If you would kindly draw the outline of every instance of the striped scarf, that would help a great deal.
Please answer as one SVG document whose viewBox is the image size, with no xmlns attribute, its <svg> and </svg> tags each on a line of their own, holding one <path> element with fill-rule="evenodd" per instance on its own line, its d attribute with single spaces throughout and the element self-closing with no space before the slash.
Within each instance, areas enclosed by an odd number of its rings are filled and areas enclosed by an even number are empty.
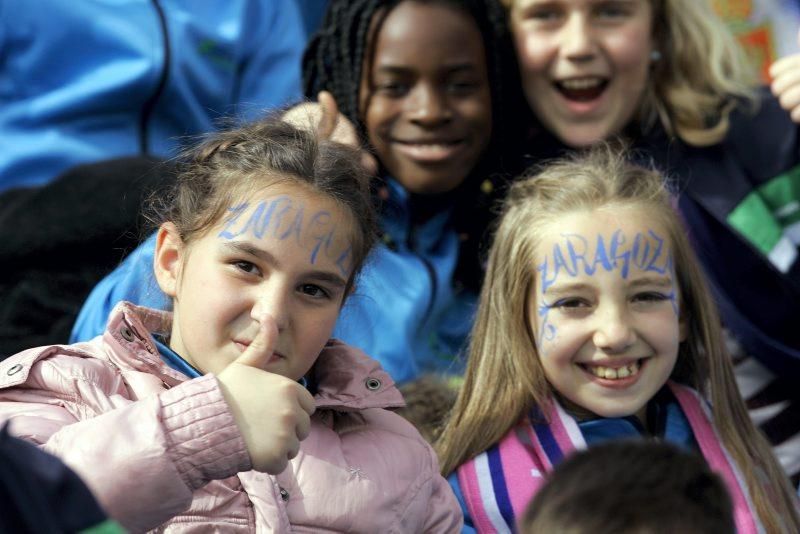
<svg viewBox="0 0 800 534">
<path fill-rule="evenodd" d="M 498 443 L 459 467 L 457 473 L 460 487 L 475 528 L 482 533 L 509 533 L 515 531 L 516 519 L 522 516 L 529 502 L 545 481 L 544 476 L 573 451 L 586 448 L 586 443 L 575 419 L 564 410 L 557 402 L 553 401 L 549 408 L 549 423 L 532 423 L 542 417 L 532 417 L 514 428 Z M 739 534 L 753 534 L 765 531 L 758 521 L 743 478 L 730 455 L 723 446 L 711 422 L 711 415 L 707 405 L 697 392 L 690 388 L 671 382 L 669 386 L 689 422 L 698 446 L 712 470 L 723 478 L 733 500 L 735 522 Z"/>
</svg>

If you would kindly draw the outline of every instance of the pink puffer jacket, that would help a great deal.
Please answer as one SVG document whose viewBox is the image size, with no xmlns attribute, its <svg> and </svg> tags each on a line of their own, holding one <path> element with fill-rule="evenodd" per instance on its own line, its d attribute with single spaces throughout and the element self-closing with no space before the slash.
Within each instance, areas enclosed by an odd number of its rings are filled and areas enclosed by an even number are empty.
<svg viewBox="0 0 800 534">
<path fill-rule="evenodd" d="M 414 428 L 401 417 L 385 409 L 403 405 L 402 397 L 380 365 L 353 348 L 333 340 L 322 352 L 314 368 L 318 389 L 311 433 L 285 471 L 276 477 L 252 471 L 245 445 L 213 374 L 190 380 L 163 363 L 148 333 L 168 327 L 169 315 L 122 303 L 113 311 L 105 334 L 87 343 L 29 349 L 0 362 L 0 422 L 11 418 L 12 433 L 38 444 L 60 457 L 86 481 L 110 515 L 132 531 L 201 532 L 459 532 L 462 522 L 460 509 L 446 481 L 439 474 L 435 454 Z"/>
</svg>

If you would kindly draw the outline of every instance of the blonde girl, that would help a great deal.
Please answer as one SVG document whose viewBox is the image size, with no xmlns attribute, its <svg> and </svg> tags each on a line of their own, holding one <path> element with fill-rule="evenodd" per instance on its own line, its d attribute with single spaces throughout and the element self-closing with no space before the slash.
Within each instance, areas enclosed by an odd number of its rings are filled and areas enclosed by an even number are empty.
<svg viewBox="0 0 800 534">
<path fill-rule="evenodd" d="M 786 57 L 772 65 L 772 91 L 758 86 L 749 62 L 725 23 L 714 13 L 709 0 L 504 0 L 515 42 L 524 92 L 536 119 L 529 141 L 530 160 L 536 162 L 622 135 L 664 174 L 677 179 L 681 193 L 679 206 L 715 295 L 725 326 L 738 342 L 736 373 L 749 383 L 774 384 L 747 393 L 756 407 L 772 403 L 775 417 L 761 424 L 796 485 L 800 480 L 800 455 L 791 441 L 800 436 L 795 399 L 785 393 L 774 396 L 769 391 L 789 391 L 800 374 L 800 333 L 795 324 L 800 312 L 800 213 L 794 208 L 800 200 L 800 131 L 792 118 L 800 122 L 800 93 L 797 89 L 799 56 Z"/>
<path fill-rule="evenodd" d="M 548 470 L 569 452 L 603 440 L 630 435 L 654 435 L 702 453 L 713 469 L 721 473 L 734 497 L 739 532 L 756 532 L 760 524 L 769 532 L 796 532 L 800 528 L 792 492 L 763 437 L 755 430 L 737 390 L 715 308 L 687 237 L 658 173 L 629 164 L 605 146 L 584 156 L 556 162 L 532 177 L 512 185 L 494 240 L 470 344 L 466 380 L 437 446 L 444 474 L 449 476 L 470 523 L 480 531 L 509 531 Z"/>
<path fill-rule="evenodd" d="M 368 181 L 355 150 L 316 137 L 272 117 L 259 122 L 214 134 L 190 153 L 173 193 L 167 197 L 157 234 L 153 270 L 160 289 L 173 300 L 171 314 L 122 302 L 112 311 L 105 334 L 86 343 L 30 349 L 4 360 L 0 372 L 0 420 L 11 420 L 11 432 L 59 456 L 85 480 L 109 515 L 131 531 L 188 532 L 287 532 L 293 530 L 367 532 L 416 531 L 450 532 L 460 527 L 459 509 L 439 471 L 434 453 L 415 429 L 387 408 L 402 406 L 402 397 L 387 374 L 365 354 L 329 337 L 375 238 L 375 223 Z"/>
</svg>

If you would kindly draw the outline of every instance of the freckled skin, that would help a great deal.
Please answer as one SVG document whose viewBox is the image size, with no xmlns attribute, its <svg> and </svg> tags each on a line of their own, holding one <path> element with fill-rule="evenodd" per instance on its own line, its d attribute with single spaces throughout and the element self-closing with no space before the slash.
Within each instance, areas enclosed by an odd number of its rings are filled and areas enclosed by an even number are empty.
<svg viewBox="0 0 800 534">
<path fill-rule="evenodd" d="M 671 248 L 665 233 L 639 210 L 628 208 L 612 214 L 606 211 L 576 212 L 558 218 L 547 227 L 536 249 L 538 263 L 553 266 L 553 250 L 566 250 L 570 239 L 581 236 L 586 244 L 582 261 L 570 264 L 568 259 L 560 269 L 551 272 L 548 284 L 542 281 L 542 267 L 537 272 L 537 281 L 528 305 L 540 359 L 548 381 L 567 401 L 602 417 L 616 417 L 641 414 L 647 403 L 669 378 L 677 358 L 679 342 L 685 338 L 685 325 L 677 312 L 679 291 L 673 270 Z M 637 361 L 642 363 L 636 380 L 625 388 L 604 386 L 587 371 L 586 366 L 616 367 Z M 620 245 L 613 255 L 603 248 L 616 240 Z M 595 260 L 608 253 L 609 263 Z"/>
<path fill-rule="evenodd" d="M 160 276 L 159 281 L 166 293 L 174 298 L 174 318 L 170 346 L 202 372 L 218 373 L 239 356 L 258 331 L 258 319 L 267 313 L 274 318 L 279 330 L 274 349 L 278 355 L 264 369 L 295 380 L 303 376 L 313 364 L 330 336 L 345 296 L 345 286 L 351 274 L 347 260 L 353 228 L 352 218 L 331 199 L 291 184 L 277 184 L 232 206 L 227 216 L 208 232 L 185 246 L 166 235 L 157 242 L 156 263 L 163 263 L 173 285 L 165 287 Z M 266 218 L 269 206 L 281 206 L 285 209 L 282 217 Z M 330 236 L 320 248 L 320 235 Z"/>
</svg>

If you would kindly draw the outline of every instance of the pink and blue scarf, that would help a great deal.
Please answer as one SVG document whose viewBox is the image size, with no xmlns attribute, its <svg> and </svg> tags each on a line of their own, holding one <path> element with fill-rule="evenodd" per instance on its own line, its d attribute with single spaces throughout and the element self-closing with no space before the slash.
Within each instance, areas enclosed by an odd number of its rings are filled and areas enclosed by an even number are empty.
<svg viewBox="0 0 800 534">
<path fill-rule="evenodd" d="M 586 448 L 586 443 L 575 419 L 554 400 L 549 407 L 548 423 L 535 423 L 529 418 L 514 428 L 498 443 L 459 467 L 457 472 L 460 488 L 476 529 L 482 533 L 509 533 L 515 531 L 516 519 L 522 516 L 528 503 L 545 481 L 544 476 L 573 451 Z M 759 523 L 743 478 L 730 455 L 724 447 L 711 421 L 711 414 L 705 401 L 691 388 L 670 382 L 669 385 L 688 421 L 700 450 L 711 468 L 723 478 L 733 500 L 735 520 L 738 534 L 753 534 L 764 531 Z"/>
</svg>

